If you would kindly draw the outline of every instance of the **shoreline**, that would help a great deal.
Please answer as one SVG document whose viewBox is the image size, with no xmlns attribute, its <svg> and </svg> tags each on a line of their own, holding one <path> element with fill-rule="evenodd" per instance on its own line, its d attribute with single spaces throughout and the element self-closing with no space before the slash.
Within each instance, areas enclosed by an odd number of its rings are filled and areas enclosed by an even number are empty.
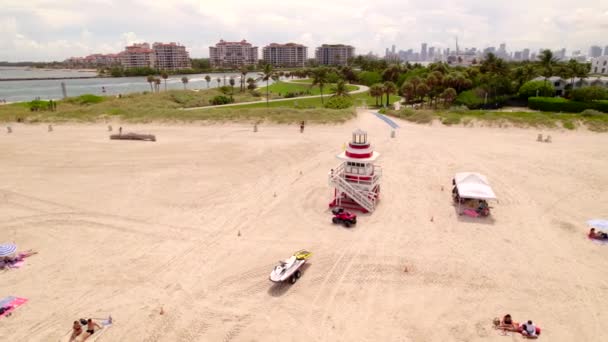
<svg viewBox="0 0 608 342">
<path fill-rule="evenodd" d="M 29 78 L 31 77 L 25 78 L 0 78 L 0 81 L 8 82 L 9 81 L 23 81 L 44 80 L 49 80 L 80 79 L 86 79 L 105 78 L 109 78 L 111 77 L 99 76 L 77 76 L 73 77 L 57 77 Z"/>
</svg>

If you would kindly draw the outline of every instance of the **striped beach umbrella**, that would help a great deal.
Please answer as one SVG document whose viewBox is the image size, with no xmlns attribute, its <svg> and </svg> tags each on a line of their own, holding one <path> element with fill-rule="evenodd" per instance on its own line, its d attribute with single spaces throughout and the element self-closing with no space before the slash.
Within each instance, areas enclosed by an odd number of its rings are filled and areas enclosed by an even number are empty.
<svg viewBox="0 0 608 342">
<path fill-rule="evenodd" d="M 591 227 L 599 229 L 608 230 L 608 220 L 598 219 L 595 219 L 587 221 L 587 224 Z"/>
<path fill-rule="evenodd" d="M 16 252 L 17 248 L 16 244 L 8 243 L 4 244 L 0 244 L 0 257 L 10 256 L 11 255 Z"/>
</svg>

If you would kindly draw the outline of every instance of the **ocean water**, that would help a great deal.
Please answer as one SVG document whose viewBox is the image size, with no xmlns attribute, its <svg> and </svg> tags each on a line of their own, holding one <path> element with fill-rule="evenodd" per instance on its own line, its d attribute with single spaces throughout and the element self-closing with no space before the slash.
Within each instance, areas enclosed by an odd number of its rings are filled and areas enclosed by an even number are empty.
<svg viewBox="0 0 608 342">
<path fill-rule="evenodd" d="M 107 95 L 105 96 L 137 92 L 150 91 L 151 89 L 146 77 L 123 77 L 117 78 L 70 79 L 58 80 L 32 80 L 0 81 L 0 100 L 11 102 L 30 101 L 38 97 L 45 100 L 52 99 L 62 99 L 61 82 L 65 83 L 68 96 L 78 96 L 84 94 Z M 0 67 L 0 80 L 4 78 L 65 77 L 93 76 L 97 73 L 74 71 L 76 70 L 55 70 L 47 72 L 35 69 L 21 68 L 10 68 Z M 230 77 L 235 77 L 235 87 L 239 87 L 240 73 L 210 73 L 208 74 L 199 74 L 186 75 L 189 79 L 187 89 L 201 89 L 218 87 L 217 77 L 221 79 L 220 86 L 229 84 Z M 184 87 L 181 81 L 182 75 L 172 75 L 167 80 L 167 89 L 183 89 Z M 246 77 L 258 78 L 258 73 L 249 73 Z M 211 81 L 208 85 L 204 78 L 207 75 L 211 76 Z M 164 90 L 165 84 L 163 79 L 160 90 Z"/>
</svg>

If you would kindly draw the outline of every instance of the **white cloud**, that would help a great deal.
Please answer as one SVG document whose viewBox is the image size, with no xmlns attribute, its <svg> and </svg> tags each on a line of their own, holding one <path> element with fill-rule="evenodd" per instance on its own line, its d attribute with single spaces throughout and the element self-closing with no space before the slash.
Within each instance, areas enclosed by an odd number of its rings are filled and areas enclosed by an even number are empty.
<svg viewBox="0 0 608 342">
<path fill-rule="evenodd" d="M 551 0 L 511 0 L 507 2 L 468 0 L 409 0 L 397 2 L 392 0 L 309 0 L 302 2 L 267 0 L 225 0 L 219 1 L 197 0 L 150 1 L 146 0 L 3 0 L 0 22 L 0 60 L 61 60 L 69 56 L 98 52 L 118 52 L 127 44 L 143 41 L 176 41 L 187 45 L 193 57 L 207 56 L 209 46 L 221 38 L 232 40 L 246 39 L 260 46 L 273 42 L 300 42 L 309 46 L 309 56 L 316 45 L 324 43 L 345 43 L 354 45 L 359 53 L 371 51 L 380 52 L 394 44 L 400 49 L 419 49 L 422 42 L 439 47 L 453 47 L 456 35 L 461 46 L 481 48 L 506 42 L 509 51 L 529 47 L 535 50 L 542 47 L 587 50 L 590 45 L 608 45 L 608 2 L 597 0 L 582 0 L 557 4 Z"/>
</svg>

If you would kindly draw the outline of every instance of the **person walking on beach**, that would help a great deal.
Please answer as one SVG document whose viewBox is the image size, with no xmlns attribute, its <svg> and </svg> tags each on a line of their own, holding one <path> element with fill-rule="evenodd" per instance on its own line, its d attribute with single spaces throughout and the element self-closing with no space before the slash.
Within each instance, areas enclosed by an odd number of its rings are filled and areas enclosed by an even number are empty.
<svg viewBox="0 0 608 342">
<path fill-rule="evenodd" d="M 305 123 L 303 120 L 300 125 L 300 133 L 303 133 L 304 131 Z"/>
<path fill-rule="evenodd" d="M 122 133 L 122 127 L 119 127 L 119 135 L 123 134 Z"/>
</svg>

